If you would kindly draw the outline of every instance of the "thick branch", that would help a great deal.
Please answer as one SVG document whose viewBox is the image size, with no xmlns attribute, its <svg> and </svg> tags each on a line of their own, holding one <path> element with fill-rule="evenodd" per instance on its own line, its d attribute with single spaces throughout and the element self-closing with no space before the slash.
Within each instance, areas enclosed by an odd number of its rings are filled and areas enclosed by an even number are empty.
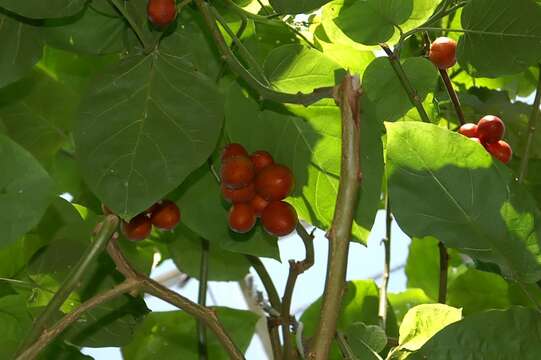
<svg viewBox="0 0 541 360">
<path fill-rule="evenodd" d="M 108 215 L 100 226 L 100 229 L 93 243 L 87 249 L 76 265 L 70 272 L 60 287 L 46 307 L 35 321 L 31 330 L 22 344 L 21 349 L 32 343 L 44 330 L 71 293 L 80 285 L 80 280 L 87 271 L 90 265 L 94 263 L 97 257 L 101 254 L 107 243 L 117 229 L 119 220 L 115 215 Z"/>
<path fill-rule="evenodd" d="M 296 261 L 290 260 L 289 265 L 290 265 L 288 278 L 286 284 L 284 295 L 282 299 L 282 304 L 281 313 L 283 325 L 284 353 L 287 359 L 295 359 L 295 354 L 294 339 L 292 339 L 292 335 L 290 330 L 291 322 L 291 303 L 294 290 L 298 276 L 313 266 L 314 262 L 314 255 L 313 234 L 308 234 L 305 229 L 301 224 L 297 224 L 297 233 L 303 241 L 306 253 L 304 261 Z"/>
<path fill-rule="evenodd" d="M 447 250 L 445 246 L 441 241 L 438 245 L 439 249 L 440 266 L 439 273 L 439 289 L 438 302 L 444 304 L 446 303 L 447 291 L 448 270 L 448 266 L 449 256 Z"/>
<path fill-rule="evenodd" d="M 198 304 L 206 308 L 207 287 L 208 277 L 208 266 L 209 246 L 209 242 L 205 239 L 201 239 L 202 243 L 201 250 L 200 273 L 199 279 L 199 283 Z M 207 341 L 207 334 L 205 326 L 201 320 L 198 320 L 198 340 L 199 360 L 205 360 L 208 358 Z"/>
<path fill-rule="evenodd" d="M 84 313 L 100 305 L 132 291 L 137 289 L 141 284 L 135 280 L 129 279 L 123 283 L 101 294 L 96 295 L 82 304 L 70 313 L 66 315 L 51 328 L 42 332 L 38 340 L 29 347 L 20 355 L 15 359 L 20 360 L 30 360 L 36 358 L 39 353 L 69 326 L 79 319 Z"/>
<path fill-rule="evenodd" d="M 527 138 L 523 156 L 522 155 L 520 170 L 518 179 L 519 183 L 523 183 L 526 175 L 527 175 L 528 165 L 530 153 L 537 124 L 537 120 L 539 116 L 539 110 L 541 99 L 541 64 L 539 64 L 539 73 L 538 86 L 536 92 L 535 99 L 533 105 L 532 112 L 529 120 Z"/>
<path fill-rule="evenodd" d="M 415 106 L 423 122 L 431 123 L 430 122 L 429 118 L 421 102 L 420 98 L 411 84 L 398 58 L 394 52 L 385 44 L 380 44 L 381 48 L 384 50 L 388 57 L 390 63 L 395 73 L 399 79 L 411 102 L 413 106 Z"/>
<path fill-rule="evenodd" d="M 340 106 L 342 117 L 342 154 L 339 186 L 334 216 L 328 235 L 329 241 L 329 250 L 327 272 L 320 319 L 313 343 L 313 347 L 309 354 L 309 359 L 322 360 L 327 360 L 332 342 L 335 336 L 336 328 L 341 306 L 346 276 L 348 252 L 354 215 L 356 210 L 360 186 L 362 179 L 360 156 L 360 99 L 361 91 L 359 78 L 347 74 L 335 95 L 335 99 Z"/>
<path fill-rule="evenodd" d="M 387 317 L 387 310 L 388 306 L 387 301 L 387 293 L 390 274 L 391 248 L 391 229 L 392 221 L 390 201 L 388 190 L 387 189 L 386 198 L 386 228 L 385 239 L 383 239 L 383 243 L 385 251 L 384 266 L 382 278 L 383 281 L 380 290 L 379 297 L 379 310 L 378 312 L 380 320 L 381 326 L 384 330 L 386 329 Z"/>
<path fill-rule="evenodd" d="M 302 93 L 292 94 L 284 93 L 271 89 L 252 76 L 237 58 L 228 46 L 216 23 L 216 19 L 209 8 L 209 5 L 203 0 L 194 0 L 202 14 L 206 24 L 223 59 L 226 61 L 233 73 L 240 77 L 254 89 L 258 92 L 261 98 L 278 102 L 283 103 L 301 104 L 307 106 L 312 104 L 324 98 L 328 98 L 332 97 L 333 87 L 328 87 L 315 89 L 312 93 L 306 94 Z"/>
</svg>

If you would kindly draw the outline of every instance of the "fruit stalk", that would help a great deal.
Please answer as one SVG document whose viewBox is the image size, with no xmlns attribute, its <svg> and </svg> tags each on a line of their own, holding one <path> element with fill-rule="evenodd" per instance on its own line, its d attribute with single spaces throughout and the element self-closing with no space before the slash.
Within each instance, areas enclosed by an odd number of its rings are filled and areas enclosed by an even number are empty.
<svg viewBox="0 0 541 360">
<path fill-rule="evenodd" d="M 406 74 L 403 69 L 397 56 L 386 44 L 380 44 L 380 47 L 384 50 L 395 73 L 399 79 L 411 102 L 416 108 L 423 122 L 430 123 L 430 120 L 421 102 L 421 100 L 417 94 L 416 91 L 411 84 Z"/>
<path fill-rule="evenodd" d="M 108 215 L 100 225 L 98 233 L 93 243 L 87 249 L 78 262 L 70 272 L 59 289 L 51 300 L 35 321 L 25 340 L 21 344 L 21 350 L 36 340 L 41 335 L 48 325 L 51 320 L 59 310 L 62 305 L 73 291 L 78 287 L 83 276 L 87 271 L 90 265 L 94 263 L 97 258 L 102 252 L 118 227 L 119 220 L 117 216 L 113 215 Z"/>
<path fill-rule="evenodd" d="M 312 360 L 325 360 L 329 358 L 330 348 L 336 333 L 337 322 L 339 317 L 346 278 L 347 263 L 349 246 L 353 221 L 357 205 L 360 187 L 362 180 L 360 149 L 360 100 L 361 92 L 360 79 L 348 74 L 337 88 L 335 92 L 335 98 L 341 110 L 342 120 L 342 139 L 340 180 L 333 221 L 327 235 L 329 242 L 329 248 L 327 272 L 320 319 L 308 358 Z"/>
<path fill-rule="evenodd" d="M 448 271 L 448 265 L 449 257 L 447 249 L 443 243 L 439 241 L 438 245 L 439 251 L 439 285 L 438 302 L 444 304 L 446 303 L 447 293 Z"/>
<path fill-rule="evenodd" d="M 526 175 L 527 175 L 529 157 L 537 124 L 537 120 L 539 116 L 539 109 L 541 101 L 541 64 L 539 64 L 539 76 L 537 89 L 531 115 L 529 120 L 528 127 L 528 132 L 526 144 L 522 158 L 521 163 L 518 179 L 519 183 L 523 183 Z"/>
<path fill-rule="evenodd" d="M 198 304 L 206 308 L 207 287 L 208 283 L 208 266 L 209 246 L 209 242 L 205 239 L 201 239 L 201 254 L 199 283 Z M 206 328 L 204 324 L 201 320 L 198 320 L 198 345 L 199 359 L 204 360 L 208 359 L 207 339 L 207 335 Z"/>
<path fill-rule="evenodd" d="M 457 114 L 457 117 L 460 123 L 460 125 L 464 125 L 466 123 L 463 111 L 461 106 L 460 101 L 449 77 L 448 73 L 446 69 L 439 69 L 439 72 L 444 83 L 455 110 Z"/>
</svg>

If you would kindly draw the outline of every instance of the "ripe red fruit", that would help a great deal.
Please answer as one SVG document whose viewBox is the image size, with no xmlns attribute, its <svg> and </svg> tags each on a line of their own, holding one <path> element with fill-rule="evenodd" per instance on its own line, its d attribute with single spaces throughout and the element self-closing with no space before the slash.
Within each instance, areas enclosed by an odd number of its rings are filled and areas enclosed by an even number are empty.
<svg viewBox="0 0 541 360">
<path fill-rule="evenodd" d="M 432 42 L 429 53 L 429 57 L 432 62 L 440 69 L 447 69 L 455 65 L 456 61 L 456 50 L 457 44 L 454 40 L 447 37 L 439 37 Z"/>
<path fill-rule="evenodd" d="M 142 213 L 131 219 L 129 223 L 124 221 L 122 223 L 121 229 L 126 238 L 133 241 L 138 241 L 146 239 L 150 235 L 152 227 L 151 220 L 145 215 L 147 214 Z"/>
<path fill-rule="evenodd" d="M 261 221 L 264 228 L 269 234 L 276 236 L 284 236 L 290 234 L 295 228 L 298 222 L 297 214 L 292 205 L 282 201 L 273 201 L 265 208 L 261 216 Z"/>
<path fill-rule="evenodd" d="M 287 197 L 293 189 L 294 185 L 294 178 L 290 169 L 282 165 L 274 164 L 264 168 L 257 176 L 255 182 L 256 192 L 264 198 L 269 201 L 281 200 Z"/>
<path fill-rule="evenodd" d="M 248 156 L 248 154 L 246 150 L 241 144 L 235 143 L 230 143 L 230 144 L 226 146 L 223 150 L 221 158 L 222 161 L 230 157 L 237 156 Z"/>
<path fill-rule="evenodd" d="M 494 143 L 502 139 L 505 132 L 505 126 L 502 120 L 495 116 L 491 115 L 487 115 L 479 120 L 478 125 L 478 136 L 482 142 L 487 143 Z"/>
<path fill-rule="evenodd" d="M 256 215 L 257 216 L 261 216 L 262 212 L 268 205 L 270 203 L 259 195 L 255 195 L 255 196 L 250 202 L 251 207 L 253 208 Z"/>
<path fill-rule="evenodd" d="M 255 175 L 255 171 L 251 160 L 246 156 L 236 156 L 225 159 L 221 168 L 221 179 L 223 184 L 230 189 L 238 189 L 247 186 L 253 179 Z"/>
<path fill-rule="evenodd" d="M 170 24 L 175 20 L 177 12 L 175 0 L 149 0 L 147 7 L 147 13 L 149 21 L 156 26 L 160 28 L 164 28 Z"/>
<path fill-rule="evenodd" d="M 253 153 L 250 157 L 255 168 L 256 172 L 258 172 L 264 168 L 274 163 L 274 160 L 270 153 L 261 150 Z"/>
<path fill-rule="evenodd" d="M 171 230 L 179 223 L 181 214 L 179 208 L 173 201 L 165 200 L 153 211 L 150 218 L 153 225 L 159 229 L 166 230 Z"/>
<path fill-rule="evenodd" d="M 489 152 L 495 157 L 503 163 L 506 164 L 509 162 L 512 156 L 512 150 L 509 144 L 502 140 L 500 140 L 494 143 L 486 143 L 485 146 L 488 152 Z"/>
<path fill-rule="evenodd" d="M 479 136 L 478 135 L 478 127 L 476 124 L 470 123 L 466 123 L 459 128 L 459 133 L 465 136 L 470 138 Z"/>
<path fill-rule="evenodd" d="M 150 216 L 159 208 L 162 203 L 162 201 L 160 201 L 155 203 L 146 210 L 145 213 Z"/>
<path fill-rule="evenodd" d="M 238 233 L 246 233 L 250 231 L 254 226 L 256 222 L 256 218 L 255 213 L 251 206 L 245 203 L 234 204 L 231 208 L 230 207 L 228 220 L 230 229 Z"/>
<path fill-rule="evenodd" d="M 249 202 L 253 199 L 256 194 L 255 189 L 255 185 L 251 181 L 247 186 L 237 189 L 230 189 L 226 187 L 222 182 L 221 187 L 221 191 L 224 198 L 228 201 L 232 203 L 242 203 Z"/>
</svg>

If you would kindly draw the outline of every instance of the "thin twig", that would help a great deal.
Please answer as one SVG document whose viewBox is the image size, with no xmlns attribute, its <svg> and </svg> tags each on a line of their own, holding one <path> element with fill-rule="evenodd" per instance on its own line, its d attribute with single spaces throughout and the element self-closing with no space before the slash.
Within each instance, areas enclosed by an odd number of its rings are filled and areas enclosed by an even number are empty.
<svg viewBox="0 0 541 360">
<path fill-rule="evenodd" d="M 284 352 L 286 359 L 291 359 L 295 358 L 295 346 L 291 346 L 295 343 L 290 330 L 291 324 L 291 303 L 294 290 L 298 276 L 313 266 L 315 253 L 313 243 L 314 235 L 308 233 L 302 224 L 298 223 L 296 227 L 297 233 L 304 243 L 305 249 L 305 259 L 301 261 L 289 260 L 289 272 L 282 300 L 282 304 L 281 313 L 283 325 L 282 329 L 284 342 Z"/>
<path fill-rule="evenodd" d="M 327 236 L 329 240 L 329 252 L 325 288 L 322 302 L 320 320 L 315 335 L 312 348 L 309 353 L 308 358 L 318 360 L 328 360 L 330 348 L 334 339 L 345 286 L 349 244 L 351 237 L 352 226 L 357 204 L 360 187 L 362 180 L 360 145 L 361 116 L 360 101 L 361 91 L 359 78 L 347 74 L 336 92 L 335 98 L 341 109 L 342 123 L 342 141 L 340 179 L 333 220 Z"/>
<path fill-rule="evenodd" d="M 275 286 L 271 277 L 264 265 L 259 258 L 251 255 L 246 255 L 246 257 L 258 275 L 263 284 L 271 305 L 274 310 L 279 313 L 281 306 L 281 301 Z"/>
<path fill-rule="evenodd" d="M 107 243 L 117 229 L 119 221 L 118 217 L 114 215 L 108 215 L 103 222 L 95 239 L 90 245 L 66 278 L 63 283 L 46 307 L 37 318 L 34 322 L 33 326 L 24 340 L 21 344 L 21 350 L 30 344 L 34 342 L 37 337 L 43 332 L 59 309 L 69 296 L 80 284 L 82 278 L 92 264 L 94 264 L 96 258 L 101 254 Z"/>
<path fill-rule="evenodd" d="M 533 144 L 533 140 L 537 125 L 537 120 L 539 116 L 541 97 L 541 64 L 539 64 L 539 75 L 538 84 L 532 110 L 528 124 L 528 130 L 526 143 L 523 156 L 522 156 L 520 169 L 518 181 L 521 185 L 523 183 L 527 174 L 528 169 L 528 165 L 530 154 L 531 148 Z"/>
<path fill-rule="evenodd" d="M 205 239 L 201 239 L 201 254 L 199 283 L 198 304 L 203 307 L 206 307 L 207 288 L 208 276 L 208 271 L 209 242 Z M 198 319 L 198 343 L 199 359 L 204 360 L 208 359 L 207 340 L 207 335 L 206 328 L 202 321 Z"/>
<path fill-rule="evenodd" d="M 226 61 L 233 73 L 240 77 L 259 94 L 261 98 L 274 101 L 281 103 L 301 104 L 305 106 L 308 106 L 324 98 L 328 98 L 332 97 L 334 87 L 329 87 L 317 88 L 311 93 L 306 94 L 302 93 L 292 94 L 279 92 L 268 87 L 263 84 L 250 73 L 236 57 L 227 44 L 216 23 L 216 19 L 211 12 L 207 3 L 203 0 L 194 0 L 202 14 L 206 24 L 223 59 Z"/>
<path fill-rule="evenodd" d="M 445 246 L 441 241 L 438 245 L 439 251 L 439 257 L 440 261 L 439 272 L 439 285 L 438 302 L 444 304 L 446 303 L 447 293 L 448 269 L 448 265 L 449 257 L 447 250 Z"/>
<path fill-rule="evenodd" d="M 122 295 L 130 292 L 136 290 L 141 284 L 135 280 L 129 279 L 121 284 L 103 293 L 97 295 L 88 300 L 71 312 L 66 315 L 52 327 L 42 332 L 41 335 L 36 342 L 35 342 L 16 358 L 16 360 L 30 360 L 36 358 L 42 350 L 69 326 L 79 319 L 84 313 L 102 304 L 112 300 Z"/>
<path fill-rule="evenodd" d="M 416 91 L 411 84 L 396 54 L 391 51 L 389 47 L 385 44 L 380 44 L 381 48 L 384 50 L 395 73 L 399 79 L 411 102 L 413 106 L 415 106 L 423 122 L 430 123 L 430 120 L 421 102 L 421 100 Z"/>
<path fill-rule="evenodd" d="M 382 278 L 383 278 L 382 286 L 381 286 L 379 294 L 379 310 L 378 312 L 381 326 L 385 331 L 387 322 L 387 310 L 388 306 L 387 299 L 387 293 L 390 275 L 391 249 L 391 231 L 392 221 L 390 199 L 388 189 L 385 197 L 386 209 L 386 228 L 385 237 L 382 242 L 383 242 L 385 255 L 384 256 L 384 266 Z"/>
</svg>

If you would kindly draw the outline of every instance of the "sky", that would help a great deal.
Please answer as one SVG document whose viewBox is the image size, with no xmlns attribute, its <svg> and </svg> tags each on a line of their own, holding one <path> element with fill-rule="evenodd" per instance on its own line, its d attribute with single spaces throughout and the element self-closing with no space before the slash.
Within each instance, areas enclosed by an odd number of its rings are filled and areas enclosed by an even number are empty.
<svg viewBox="0 0 541 360">
<path fill-rule="evenodd" d="M 384 236 L 385 228 L 385 212 L 381 209 L 377 214 L 375 223 L 368 241 L 368 247 L 355 243 L 351 244 L 349 254 L 347 280 L 354 280 L 376 278 L 382 273 L 384 258 L 384 250 L 381 240 Z M 292 312 L 298 318 L 307 307 L 321 296 L 324 287 L 328 241 L 324 236 L 324 232 L 318 230 L 315 234 L 315 265 L 298 279 L 292 301 Z M 295 235 L 282 238 L 279 242 L 281 262 L 271 259 L 262 259 L 275 283 L 278 292 L 282 294 L 284 290 L 289 268 L 288 259 L 302 260 L 305 256 L 302 240 Z M 407 257 L 410 240 L 393 221 L 392 232 L 391 261 L 391 268 L 399 268 L 391 274 L 389 285 L 389 292 L 400 292 L 406 288 L 406 278 L 403 268 Z M 217 305 L 240 309 L 249 309 L 238 282 L 209 282 L 208 306 Z M 113 360 L 122 359 L 119 349 L 113 348 L 103 348 L 97 349 L 85 348 L 82 352 L 99 360 Z M 262 342 L 255 335 L 246 353 L 246 360 L 262 360 L 267 359 Z M 174 287 L 172 289 L 197 302 L 198 281 L 194 279 L 182 288 Z M 178 309 L 158 299 L 151 297 L 145 297 L 146 305 L 153 311 L 173 311 Z M 156 277 L 169 272 L 174 269 L 174 265 L 170 259 L 152 271 L 151 277 Z M 252 268 L 251 273 L 254 278 L 254 284 L 257 289 L 263 291 L 263 287 Z"/>
</svg>

